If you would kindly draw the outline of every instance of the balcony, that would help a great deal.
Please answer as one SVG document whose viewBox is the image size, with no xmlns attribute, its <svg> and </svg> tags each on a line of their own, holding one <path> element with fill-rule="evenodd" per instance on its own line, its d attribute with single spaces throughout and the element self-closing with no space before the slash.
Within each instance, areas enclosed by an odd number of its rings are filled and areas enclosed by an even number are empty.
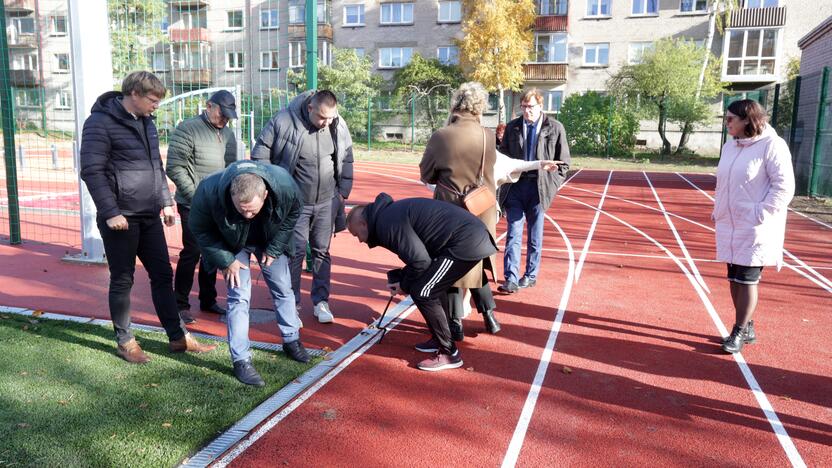
<svg viewBox="0 0 832 468">
<path fill-rule="evenodd" d="M 175 84 L 186 84 L 202 86 L 207 86 L 211 84 L 211 70 L 208 68 L 203 68 L 201 69 L 175 69 L 170 72 L 172 82 Z"/>
<path fill-rule="evenodd" d="M 4 0 L 5 8 L 6 13 L 10 14 L 19 15 L 31 14 L 35 9 L 35 0 Z"/>
<path fill-rule="evenodd" d="M 567 30 L 568 17 L 564 15 L 560 16 L 537 16 L 535 19 L 534 30 L 540 32 L 566 32 Z"/>
<path fill-rule="evenodd" d="M 168 0 L 168 4 L 172 7 L 181 8 L 194 8 L 207 7 L 211 4 L 209 0 Z"/>
<path fill-rule="evenodd" d="M 750 9 L 736 9 L 731 12 L 730 21 L 730 28 L 745 28 L 768 27 L 781 27 L 785 25 L 786 19 L 786 6 L 781 7 L 754 8 Z"/>
<path fill-rule="evenodd" d="M 10 70 L 10 75 L 11 85 L 15 87 L 39 87 L 41 84 L 40 76 L 37 70 L 14 70 Z"/>
<path fill-rule="evenodd" d="M 296 40 L 305 39 L 305 26 L 302 24 L 290 24 L 288 27 L 288 35 L 291 40 Z M 318 23 L 318 39 L 328 39 L 332 42 L 333 36 L 333 29 L 330 24 Z"/>
<path fill-rule="evenodd" d="M 35 35 L 31 34 L 17 34 L 16 31 L 10 34 L 7 34 L 8 44 L 9 48 L 37 48 L 37 39 Z"/>
<path fill-rule="evenodd" d="M 189 29 L 171 28 L 169 30 L 170 41 L 174 43 L 191 42 L 210 42 L 210 34 L 208 28 L 193 28 Z"/>
<path fill-rule="evenodd" d="M 567 64 L 531 63 L 522 65 L 526 81 L 550 81 L 565 82 L 567 78 Z"/>
</svg>

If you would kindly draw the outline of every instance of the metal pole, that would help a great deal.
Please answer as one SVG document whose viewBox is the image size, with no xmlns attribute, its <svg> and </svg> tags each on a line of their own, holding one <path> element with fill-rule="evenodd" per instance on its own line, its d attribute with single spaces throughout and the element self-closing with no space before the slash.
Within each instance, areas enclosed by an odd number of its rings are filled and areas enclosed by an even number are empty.
<svg viewBox="0 0 832 468">
<path fill-rule="evenodd" d="M 58 154 L 58 149 L 56 144 L 52 144 L 51 146 L 52 168 L 52 169 L 56 170 L 59 169 Z"/>
<path fill-rule="evenodd" d="M 613 114 L 614 98 L 610 95 L 608 118 L 607 138 L 606 153 L 606 157 L 610 158 L 611 149 L 612 129 Z"/>
<path fill-rule="evenodd" d="M 19 204 L 17 182 L 17 169 L 15 155 L 15 133 L 14 104 L 10 72 L 8 46 L 6 31 L 6 22 L 5 3 L 0 1 L 0 120 L 2 120 L 2 126 L 4 145 L 4 156 L 9 217 L 10 245 L 21 244 L 20 219 Z"/>
<path fill-rule="evenodd" d="M 234 123 L 233 132 L 236 140 L 237 150 L 237 160 L 245 159 L 245 146 L 242 137 L 242 122 L 238 120 Z M 242 89 L 240 85 L 236 85 L 233 91 L 238 110 L 242 111 Z M 239 117 L 242 114 L 238 114 Z"/>
<path fill-rule="evenodd" d="M 109 35 L 109 20 L 107 14 L 107 0 L 68 0 L 68 14 L 70 22 L 70 43 L 72 60 L 72 79 L 74 99 L 75 133 L 74 157 L 79 161 L 83 125 L 90 112 L 93 104 L 100 95 L 112 89 L 113 85 L 111 45 Z M 63 260 L 87 263 L 105 263 L 105 258 L 102 240 L 96 224 L 96 209 L 86 186 L 78 177 L 82 244 L 80 255 L 67 255 Z"/>
<path fill-rule="evenodd" d="M 771 122 L 771 126 L 776 129 L 778 121 L 779 114 L 778 110 L 779 102 L 779 98 L 781 87 L 781 83 L 776 83 L 774 90 L 774 97 L 772 113 Z"/>
<path fill-rule="evenodd" d="M 307 89 L 317 89 L 317 0 L 306 0 L 305 9 L 306 49 L 306 64 L 305 68 L 307 80 Z M 326 2 L 323 7 L 326 8 Z"/>
<path fill-rule="evenodd" d="M 415 114 L 416 98 L 415 93 L 411 95 L 411 133 L 410 152 L 414 151 L 415 131 Z"/>
<path fill-rule="evenodd" d="M 17 149 L 19 150 L 17 151 L 18 157 L 18 164 L 20 169 L 25 169 L 25 150 L 24 145 L 20 144 Z"/>
<path fill-rule="evenodd" d="M 825 127 L 825 112 L 826 102 L 828 95 L 829 74 L 830 68 L 827 66 L 823 68 L 821 83 L 821 87 L 820 98 L 818 106 L 816 128 L 813 147 L 810 180 L 809 196 L 815 197 L 817 193 L 818 176 L 819 156 L 821 150 L 822 140 L 821 133 Z"/>
<path fill-rule="evenodd" d="M 795 86 L 793 98 L 792 112 L 790 126 L 790 132 L 788 144 L 793 158 L 793 163 L 796 156 L 793 145 L 795 137 L 797 122 L 798 111 L 800 100 L 800 91 L 802 78 L 799 76 L 795 78 Z"/>
<path fill-rule="evenodd" d="M 253 148 L 256 142 L 255 139 L 255 130 L 254 132 L 255 116 L 254 111 L 252 110 L 249 115 L 250 120 L 249 131 L 250 146 L 250 150 L 253 150 Z"/>
<path fill-rule="evenodd" d="M 372 105 L 372 98 L 368 96 L 367 105 L 368 118 L 367 129 L 367 148 L 369 152 L 371 149 L 372 125 L 372 119 L 371 115 Z"/>
</svg>

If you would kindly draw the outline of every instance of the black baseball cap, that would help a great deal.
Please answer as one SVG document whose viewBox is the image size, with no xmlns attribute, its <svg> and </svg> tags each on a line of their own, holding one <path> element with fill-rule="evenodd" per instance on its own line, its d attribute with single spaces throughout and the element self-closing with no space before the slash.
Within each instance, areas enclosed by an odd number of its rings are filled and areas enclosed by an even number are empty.
<svg viewBox="0 0 832 468">
<path fill-rule="evenodd" d="M 219 105 L 222 113 L 227 119 L 237 119 L 236 105 L 234 96 L 229 92 L 225 90 L 220 90 L 213 94 L 208 101 Z"/>
</svg>

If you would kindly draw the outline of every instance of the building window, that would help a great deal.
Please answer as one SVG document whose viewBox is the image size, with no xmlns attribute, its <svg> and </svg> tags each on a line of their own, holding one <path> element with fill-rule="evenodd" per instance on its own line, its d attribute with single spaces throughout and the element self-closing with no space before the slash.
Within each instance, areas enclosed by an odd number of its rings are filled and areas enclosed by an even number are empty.
<svg viewBox="0 0 832 468">
<path fill-rule="evenodd" d="M 55 54 L 56 72 L 66 73 L 70 71 L 70 67 L 69 54 L 65 53 L 58 53 L 60 54 Z"/>
<path fill-rule="evenodd" d="M 260 17 L 260 29 L 275 29 L 279 27 L 279 14 L 277 9 L 270 9 L 266 10 L 261 10 Z"/>
<path fill-rule="evenodd" d="M 726 64 L 726 74 L 730 76 L 739 76 L 774 75 L 777 47 L 777 29 L 757 29 L 755 30 L 731 30 L 727 46 L 728 50 Z"/>
<path fill-rule="evenodd" d="M 680 11 L 689 13 L 698 12 L 707 12 L 708 0 L 681 0 L 680 5 Z"/>
<path fill-rule="evenodd" d="M 534 61 L 540 63 L 565 63 L 567 59 L 567 34 L 535 34 L 535 54 Z"/>
<path fill-rule="evenodd" d="M 744 7 L 748 9 L 758 8 L 762 8 L 777 7 L 778 5 L 778 0 L 744 0 Z"/>
<path fill-rule="evenodd" d="M 153 71 L 159 72 L 168 71 L 167 60 L 167 55 L 163 52 L 151 52 L 150 62 Z"/>
<path fill-rule="evenodd" d="M 172 68 L 179 70 L 195 70 L 208 68 L 208 64 L 211 63 L 210 48 L 207 44 L 192 43 L 174 45 L 172 52 Z"/>
<path fill-rule="evenodd" d="M 405 66 L 410 62 L 412 55 L 412 48 L 408 47 L 404 48 L 381 48 L 379 51 L 379 68 L 401 68 Z"/>
<path fill-rule="evenodd" d="M 344 5 L 343 10 L 343 26 L 365 26 L 364 11 L 364 4 L 352 4 L 350 5 Z"/>
<path fill-rule="evenodd" d="M 243 15 L 243 10 L 231 10 L 227 12 L 227 21 L 226 30 L 241 30 L 244 24 Z"/>
<path fill-rule="evenodd" d="M 586 15 L 591 17 L 606 16 L 610 16 L 610 6 L 611 0 L 587 0 L 587 6 Z"/>
<path fill-rule="evenodd" d="M 301 41 L 294 41 L 289 43 L 289 67 L 302 67 L 304 64 L 305 46 L 305 42 Z"/>
<path fill-rule="evenodd" d="M 228 52 L 226 55 L 226 71 L 242 71 L 244 68 L 244 52 Z"/>
<path fill-rule="evenodd" d="M 361 47 L 362 48 L 352 48 L 352 49 L 357 57 L 362 58 L 365 56 L 365 48 Z"/>
<path fill-rule="evenodd" d="M 67 16 L 50 16 L 50 35 L 55 36 L 63 36 L 67 34 Z"/>
<path fill-rule="evenodd" d="M 56 93 L 55 100 L 55 109 L 62 110 L 67 110 L 71 109 L 72 96 L 69 90 L 62 90 Z"/>
<path fill-rule="evenodd" d="M 440 1 L 439 5 L 438 22 L 447 23 L 457 23 L 461 21 L 461 2 L 458 0 L 454 1 Z"/>
<path fill-rule="evenodd" d="M 654 43 L 650 42 L 634 42 L 629 44 L 628 57 L 628 63 L 632 65 L 641 63 L 643 58 L 644 53 L 649 51 L 654 48 Z"/>
<path fill-rule="evenodd" d="M 658 0 L 632 0 L 632 15 L 637 16 L 651 16 L 658 15 Z"/>
<path fill-rule="evenodd" d="M 14 56 L 12 62 L 12 70 L 38 70 L 38 60 L 36 54 L 27 54 L 23 55 Z"/>
<path fill-rule="evenodd" d="M 260 66 L 260 70 L 279 70 L 279 54 L 277 50 L 271 50 L 269 51 L 262 51 L 261 54 Z M 240 65 L 239 69 L 243 68 L 242 59 L 242 53 L 240 53 Z M 228 54 L 230 60 L 230 55 L 233 54 Z"/>
<path fill-rule="evenodd" d="M 289 4 L 288 8 L 289 12 L 289 24 L 305 24 L 305 0 L 289 0 Z M 318 0 L 316 11 L 318 23 L 327 23 L 327 2 L 324 0 Z"/>
<path fill-rule="evenodd" d="M 440 62 L 445 65 L 457 65 L 459 62 L 459 51 L 457 46 L 442 46 L 437 48 L 437 57 Z"/>
<path fill-rule="evenodd" d="M 330 42 L 324 41 L 319 41 L 318 48 L 318 59 L 320 64 L 328 66 L 332 64 L 332 46 Z"/>
<path fill-rule="evenodd" d="M 381 15 L 380 23 L 384 25 L 399 24 L 413 24 L 413 3 L 385 3 L 381 5 L 380 13 Z"/>
<path fill-rule="evenodd" d="M 546 112 L 551 112 L 555 113 L 560 112 L 563 100 L 563 91 L 559 90 L 551 90 L 545 92 L 543 98 L 543 110 Z"/>
<path fill-rule="evenodd" d="M 34 34 L 35 28 L 34 19 L 30 17 L 23 18 L 11 18 L 10 37 L 10 43 L 16 43 L 15 38 L 16 35 L 29 35 Z"/>
<path fill-rule="evenodd" d="M 585 44 L 584 49 L 584 65 L 589 66 L 607 66 L 609 58 L 609 43 L 597 43 L 593 44 Z"/>
<path fill-rule="evenodd" d="M 40 107 L 41 105 L 40 94 L 40 89 L 14 89 L 15 101 L 16 106 L 21 108 L 28 107 Z"/>
<path fill-rule="evenodd" d="M 568 5 L 568 0 L 537 0 L 538 14 L 544 16 L 558 15 L 560 16 L 567 15 Z"/>
<path fill-rule="evenodd" d="M 381 91 L 377 98 L 378 105 L 378 109 L 384 111 L 392 111 L 392 104 L 393 98 L 392 100 L 393 92 L 391 91 Z"/>
</svg>

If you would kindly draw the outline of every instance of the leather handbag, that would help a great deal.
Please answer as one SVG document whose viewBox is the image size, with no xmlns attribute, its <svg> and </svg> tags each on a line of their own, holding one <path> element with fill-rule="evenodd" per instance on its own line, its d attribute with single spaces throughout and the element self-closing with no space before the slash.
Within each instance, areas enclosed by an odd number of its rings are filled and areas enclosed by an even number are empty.
<svg viewBox="0 0 832 468">
<path fill-rule="evenodd" d="M 439 184 L 444 188 L 460 196 L 462 200 L 463 205 L 468 211 L 477 216 L 496 206 L 496 199 L 494 194 L 485 186 L 484 177 L 484 161 L 486 149 L 486 135 L 484 127 L 483 130 L 483 147 L 480 168 L 478 176 L 477 183 L 463 193 L 444 184 Z"/>
</svg>

